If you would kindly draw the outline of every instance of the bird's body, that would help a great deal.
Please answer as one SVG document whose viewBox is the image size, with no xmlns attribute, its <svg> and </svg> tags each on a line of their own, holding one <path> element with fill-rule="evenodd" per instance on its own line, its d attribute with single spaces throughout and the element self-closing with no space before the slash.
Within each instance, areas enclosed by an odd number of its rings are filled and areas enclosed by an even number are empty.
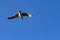
<svg viewBox="0 0 60 40">
<path fill-rule="evenodd" d="M 7 18 L 9 19 L 13 19 L 19 17 L 23 20 L 23 17 L 26 16 L 31 17 L 32 15 L 31 14 L 23 13 L 20 11 L 18 11 L 18 13 L 10 17 Z"/>
</svg>

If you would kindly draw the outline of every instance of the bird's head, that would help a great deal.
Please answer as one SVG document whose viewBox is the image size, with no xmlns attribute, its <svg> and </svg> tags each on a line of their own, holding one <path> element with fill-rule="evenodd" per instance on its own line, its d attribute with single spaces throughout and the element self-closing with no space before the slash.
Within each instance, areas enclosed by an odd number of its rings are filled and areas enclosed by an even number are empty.
<svg viewBox="0 0 60 40">
<path fill-rule="evenodd" d="M 32 15 L 30 14 L 27 15 L 30 17 L 32 17 Z"/>
</svg>

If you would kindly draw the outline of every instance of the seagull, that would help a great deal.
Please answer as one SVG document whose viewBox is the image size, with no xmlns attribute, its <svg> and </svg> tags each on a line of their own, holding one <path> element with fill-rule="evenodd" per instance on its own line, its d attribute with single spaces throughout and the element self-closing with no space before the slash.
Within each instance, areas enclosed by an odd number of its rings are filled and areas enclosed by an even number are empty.
<svg viewBox="0 0 60 40">
<path fill-rule="evenodd" d="M 33 16 L 31 14 L 23 13 L 20 11 L 18 11 L 18 13 L 12 16 L 8 17 L 8 19 L 13 19 L 19 17 L 23 20 L 23 18 L 24 16 L 31 17 Z"/>
</svg>

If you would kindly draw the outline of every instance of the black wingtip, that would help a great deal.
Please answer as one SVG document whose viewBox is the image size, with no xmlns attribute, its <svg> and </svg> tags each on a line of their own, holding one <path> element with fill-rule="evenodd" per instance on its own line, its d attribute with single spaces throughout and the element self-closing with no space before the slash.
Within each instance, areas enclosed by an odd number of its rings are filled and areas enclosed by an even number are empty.
<svg viewBox="0 0 60 40">
<path fill-rule="evenodd" d="M 8 17 L 7 19 L 13 19 L 9 17 Z"/>
<path fill-rule="evenodd" d="M 8 18 L 6 19 L 10 19 L 12 18 Z"/>
</svg>

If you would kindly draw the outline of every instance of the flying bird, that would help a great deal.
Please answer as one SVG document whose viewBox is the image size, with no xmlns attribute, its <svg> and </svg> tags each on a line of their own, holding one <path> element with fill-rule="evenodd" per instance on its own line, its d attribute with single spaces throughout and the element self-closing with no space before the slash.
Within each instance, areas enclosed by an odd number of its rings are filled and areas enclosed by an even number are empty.
<svg viewBox="0 0 60 40">
<path fill-rule="evenodd" d="M 19 17 L 23 20 L 23 18 L 24 16 L 31 17 L 33 16 L 31 14 L 23 13 L 20 11 L 18 11 L 18 13 L 12 16 L 8 17 L 8 19 L 13 19 Z"/>
</svg>

